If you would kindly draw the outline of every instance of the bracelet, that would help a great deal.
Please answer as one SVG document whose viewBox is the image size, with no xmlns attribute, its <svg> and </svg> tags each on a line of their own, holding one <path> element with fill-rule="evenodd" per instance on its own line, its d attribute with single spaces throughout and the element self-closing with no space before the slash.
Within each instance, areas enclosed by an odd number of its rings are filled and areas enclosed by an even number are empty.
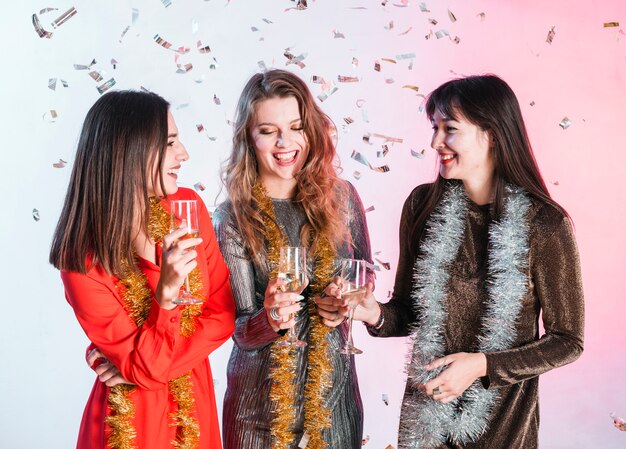
<svg viewBox="0 0 626 449">
<path fill-rule="evenodd" d="M 382 327 L 384 323 L 385 319 L 384 320 L 384 315 L 382 307 L 379 306 L 380 310 L 380 314 L 379 318 L 375 324 L 374 325 L 370 325 L 370 324 L 364 322 L 365 326 L 369 328 L 375 330 L 380 330 Z"/>
</svg>

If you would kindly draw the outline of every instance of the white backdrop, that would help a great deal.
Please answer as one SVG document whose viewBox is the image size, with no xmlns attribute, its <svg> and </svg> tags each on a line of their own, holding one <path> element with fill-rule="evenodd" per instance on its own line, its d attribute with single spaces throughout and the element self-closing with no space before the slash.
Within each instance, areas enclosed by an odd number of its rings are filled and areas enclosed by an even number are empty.
<svg viewBox="0 0 626 449">
<path fill-rule="evenodd" d="M 0 37 L 4 47 L 0 87 L 4 168 L 0 181 L 4 194 L 0 227 L 0 274 L 4 290 L 0 329 L 0 448 L 66 448 L 74 446 L 83 408 L 95 377 L 83 360 L 87 341 L 64 298 L 59 275 L 47 262 L 50 241 L 66 189 L 80 126 L 87 110 L 100 95 L 96 87 L 114 77 L 117 89 L 146 87 L 168 99 L 191 158 L 182 170 L 181 184 L 190 187 L 200 181 L 207 189 L 200 193 L 209 207 L 221 201 L 217 170 L 229 151 L 230 124 L 239 92 L 248 77 L 263 67 L 286 67 L 285 49 L 302 58 L 303 66 L 286 66 L 305 79 L 316 96 L 333 84 L 339 89 L 320 104 L 338 125 L 343 176 L 355 184 L 367 209 L 373 250 L 380 263 L 389 262 L 392 269 L 379 271 L 376 291 L 383 301 L 392 287 L 397 257 L 397 228 L 402 202 L 413 187 L 431 178 L 436 171 L 434 153 L 429 147 L 430 128 L 419 108 L 423 99 L 409 86 L 417 86 L 421 95 L 457 74 L 496 72 L 510 83 L 519 96 L 539 163 L 554 195 L 574 217 L 582 258 L 588 307 L 586 352 L 579 362 L 541 377 L 541 448 L 626 448 L 626 434 L 613 429 L 608 414 L 614 410 L 626 416 L 624 340 L 625 295 L 623 290 L 626 215 L 620 181 L 626 176 L 621 156 L 623 144 L 621 114 L 625 100 L 626 36 L 620 26 L 604 28 L 604 22 L 626 20 L 626 7 L 619 1 L 533 1 L 459 0 L 438 1 L 310 0 L 308 10 L 295 10 L 291 0 L 172 0 L 169 6 L 158 0 L 68 1 L 29 1 L 4 3 L 0 17 Z M 355 340 L 366 352 L 356 358 L 365 411 L 366 448 L 382 449 L 396 441 L 400 402 L 404 384 L 403 365 L 406 348 L 402 339 L 372 339 L 357 325 Z M 219 404 L 225 389 L 225 367 L 231 346 L 230 342 L 211 356 Z M 390 172 L 379 173 L 349 157 L 356 149 L 375 167 L 388 165 Z M 56 29 L 49 24 L 72 6 L 78 13 Z M 385 139 L 372 136 L 368 145 L 362 138 L 369 133 L 393 137 L 387 156 L 380 154 Z M 33 13 L 53 36 L 40 39 L 31 23 Z M 157 34 L 173 45 L 167 50 L 154 41 Z M 339 83 L 339 76 L 357 77 L 359 82 Z M 185 73 L 177 73 L 177 64 L 194 66 Z M 567 116 L 573 124 L 565 130 L 558 125 Z M 552 44 L 545 41 L 553 25 L 555 33 Z M 103 78 L 97 83 L 88 72 L 97 71 Z M 61 158 L 68 164 L 61 168 L 52 167 Z M 198 41 L 212 51 L 199 53 Z M 327 84 L 313 83 L 313 76 L 322 77 Z M 77 70 L 74 65 L 91 65 L 89 70 Z M 55 89 L 49 88 L 50 79 L 57 79 Z"/>
</svg>

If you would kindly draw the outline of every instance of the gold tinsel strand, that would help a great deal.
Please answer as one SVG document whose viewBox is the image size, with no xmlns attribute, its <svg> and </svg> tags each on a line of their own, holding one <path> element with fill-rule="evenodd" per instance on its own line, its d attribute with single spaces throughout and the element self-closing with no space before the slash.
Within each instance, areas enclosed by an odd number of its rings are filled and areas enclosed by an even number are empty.
<svg viewBox="0 0 626 449">
<path fill-rule="evenodd" d="M 191 413 L 194 408 L 195 402 L 192 390 L 192 386 L 191 375 L 188 373 L 169 381 L 169 390 L 174 400 L 178 405 L 178 411 L 171 413 L 173 424 L 178 426 L 176 440 L 172 441 L 172 445 L 177 448 L 184 449 L 196 449 L 199 445 L 200 430 L 197 420 L 191 417 Z"/>
<path fill-rule="evenodd" d="M 136 434 L 132 421 L 136 412 L 131 396 L 136 386 L 122 384 L 111 388 L 108 399 L 112 414 L 105 418 L 105 423 L 111 428 L 106 442 L 111 449 L 134 449 Z M 172 413 L 173 425 L 177 426 L 177 437 L 174 446 L 183 449 L 194 449 L 198 447 L 200 433 L 198 421 L 191 414 L 195 404 L 190 373 L 169 382 L 170 393 L 178 406 L 177 412 Z M 118 284 L 125 309 L 129 316 L 139 328 L 149 316 L 152 299 L 152 293 L 148 286 L 145 274 L 134 265 L 125 262 L 127 269 L 124 277 L 120 279 Z M 157 244 L 161 244 L 162 239 L 169 231 L 170 216 L 159 200 L 150 197 L 149 237 Z M 198 317 L 202 311 L 202 304 L 182 306 L 180 334 L 185 337 L 193 335 Z M 196 268 L 190 274 L 190 290 L 195 297 L 202 297 L 202 279 L 200 271 Z"/>
<path fill-rule="evenodd" d="M 330 428 L 330 411 L 325 403 L 326 394 L 330 387 L 332 366 L 329 362 L 328 352 L 329 346 L 326 336 L 333 330 L 324 325 L 317 314 L 311 312 L 310 317 L 311 328 L 309 339 L 308 376 L 305 388 L 305 429 L 310 438 L 307 448 L 314 449 L 323 449 L 327 447 L 322 435 L 322 430 Z M 273 438 L 272 449 L 290 449 L 294 436 L 292 429 L 296 416 L 295 396 L 296 360 L 290 346 L 273 345 L 270 354 L 271 362 L 270 377 L 272 381 L 270 392 L 274 415 L 271 426 L 271 431 Z M 262 213 L 268 245 L 267 257 L 272 269 L 272 276 L 276 275 L 280 248 L 286 240 L 276 221 L 272 202 L 262 184 L 256 184 L 253 189 L 253 194 Z M 315 267 L 313 275 L 314 281 L 311 285 L 312 296 L 320 294 L 332 279 L 335 254 L 327 238 L 322 238 L 314 255 Z M 314 300 L 309 299 L 309 310 L 315 310 L 316 306 Z"/>
</svg>

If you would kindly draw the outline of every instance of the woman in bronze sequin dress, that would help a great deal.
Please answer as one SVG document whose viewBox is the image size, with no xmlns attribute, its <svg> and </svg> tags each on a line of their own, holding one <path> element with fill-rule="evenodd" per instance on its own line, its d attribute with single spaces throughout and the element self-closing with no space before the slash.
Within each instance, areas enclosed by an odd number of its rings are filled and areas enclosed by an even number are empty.
<svg viewBox="0 0 626 449">
<path fill-rule="evenodd" d="M 399 448 L 485 448 L 536 449 L 539 423 L 538 375 L 574 361 L 583 350 L 584 304 L 578 254 L 568 213 L 552 199 L 540 174 L 530 146 L 517 99 L 508 85 L 495 75 L 469 77 L 444 83 L 431 94 L 425 106 L 433 127 L 432 147 L 439 153 L 440 172 L 435 182 L 417 187 L 405 201 L 400 224 L 400 254 L 393 295 L 387 304 L 377 303 L 372 295 L 364 299 L 354 316 L 366 322 L 370 334 L 381 337 L 411 336 L 413 345 L 411 360 L 407 366 L 408 378 L 400 417 Z M 539 318 L 543 321 L 544 334 L 540 334 Z M 332 296 L 335 286 L 329 286 L 328 293 Z"/>
</svg>

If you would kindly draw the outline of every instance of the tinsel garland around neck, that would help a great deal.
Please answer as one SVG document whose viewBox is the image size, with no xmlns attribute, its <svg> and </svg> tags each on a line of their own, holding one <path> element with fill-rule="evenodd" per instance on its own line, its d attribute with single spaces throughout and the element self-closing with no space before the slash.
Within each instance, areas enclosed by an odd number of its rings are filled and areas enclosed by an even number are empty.
<svg viewBox="0 0 626 449">
<path fill-rule="evenodd" d="M 110 388 L 108 402 L 112 413 L 105 418 L 105 423 L 109 426 L 110 430 L 107 440 L 108 447 L 112 449 L 135 449 L 136 431 L 133 424 L 135 410 L 132 395 L 137 387 L 127 384 L 121 384 Z M 195 404 L 190 372 L 168 382 L 169 384 L 169 393 L 178 406 L 176 411 L 171 413 L 172 425 L 177 427 L 176 438 L 172 443 L 173 447 L 183 449 L 196 449 L 199 445 L 200 428 L 196 418 L 192 415 Z M 126 261 L 126 273 L 119 281 L 118 285 L 125 309 L 133 323 L 141 327 L 149 315 L 152 299 L 152 294 L 145 275 L 137 266 L 136 260 L 131 263 Z M 170 216 L 159 200 L 150 197 L 150 213 L 148 227 L 149 237 L 159 245 L 164 235 L 169 231 Z M 190 337 L 194 333 L 197 319 L 202 311 L 202 304 L 184 306 L 181 314 L 180 334 L 185 337 Z M 190 289 L 194 297 L 202 298 L 202 277 L 197 267 L 189 274 Z"/>
<path fill-rule="evenodd" d="M 331 427 L 331 413 L 325 402 L 326 397 L 331 385 L 330 381 L 332 368 L 329 355 L 329 344 L 326 337 L 333 330 L 324 324 L 317 313 L 310 313 L 310 334 L 308 343 L 307 378 L 304 394 L 304 429 L 309 438 L 307 449 L 324 449 L 328 446 L 322 435 L 322 431 Z M 273 344 L 270 353 L 271 362 L 270 377 L 272 381 L 270 392 L 273 410 L 271 433 L 273 438 L 272 449 L 290 449 L 293 445 L 295 436 L 292 430 L 296 420 L 296 364 L 295 351 L 300 349 Z M 289 245 L 287 239 L 277 224 L 274 208 L 270 197 L 262 184 L 258 183 L 253 187 L 253 195 L 261 212 L 268 244 L 267 258 L 272 271 L 270 276 L 276 276 L 279 258 L 280 247 Z M 312 280 L 310 285 L 311 297 L 320 294 L 332 279 L 334 268 L 335 253 L 327 238 L 323 237 L 320 241 L 313 255 L 314 265 Z M 316 306 L 313 300 L 309 298 L 308 303 L 309 310 L 315 310 Z"/>
<path fill-rule="evenodd" d="M 426 235 L 420 246 L 422 254 L 415 262 L 413 302 L 421 321 L 411 334 L 412 353 L 407 368 L 410 393 L 403 401 L 399 434 L 399 449 L 424 449 L 437 447 L 449 440 L 462 445 L 477 441 L 489 426 L 491 413 L 498 400 L 498 393 L 493 389 L 485 389 L 478 379 L 458 398 L 446 405 L 432 399 L 417 387 L 440 374 L 445 368 L 430 371 L 424 370 L 424 365 L 447 354 L 444 336 L 447 314 L 446 305 L 446 287 L 450 278 L 448 268 L 457 256 L 464 237 L 468 200 L 461 184 L 451 183 L 426 225 Z M 477 352 L 489 353 L 511 348 L 516 335 L 516 321 L 521 309 L 521 301 L 527 290 L 528 225 L 526 217 L 530 204 L 530 199 L 521 188 L 507 184 L 503 215 L 499 222 L 492 223 L 489 228 L 488 267 L 488 299 L 478 339 Z"/>
</svg>

